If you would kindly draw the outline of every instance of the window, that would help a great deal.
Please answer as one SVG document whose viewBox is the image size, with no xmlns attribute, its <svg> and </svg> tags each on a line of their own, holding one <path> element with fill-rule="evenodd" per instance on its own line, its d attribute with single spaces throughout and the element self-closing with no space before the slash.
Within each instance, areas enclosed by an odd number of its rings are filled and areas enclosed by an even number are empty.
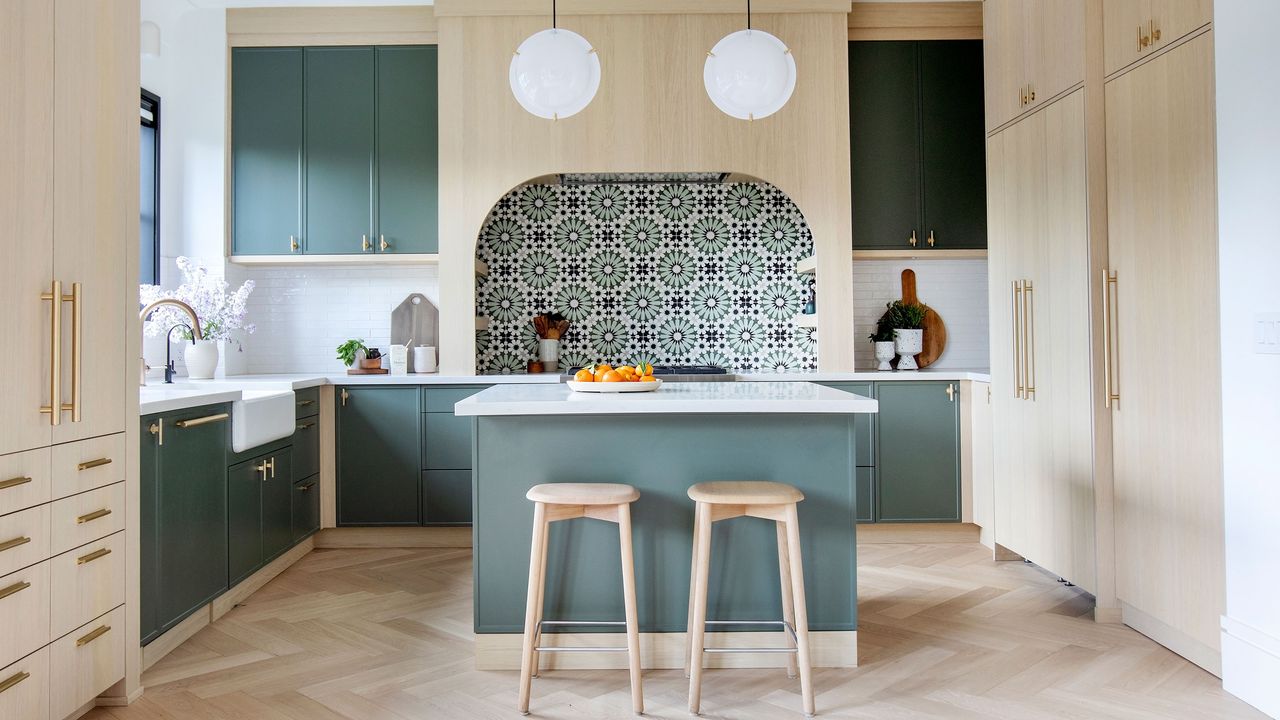
<svg viewBox="0 0 1280 720">
<path fill-rule="evenodd" d="M 159 284 L 160 248 L 160 98 L 144 89 L 141 93 L 140 182 L 140 249 L 139 282 L 143 284 Z"/>
</svg>

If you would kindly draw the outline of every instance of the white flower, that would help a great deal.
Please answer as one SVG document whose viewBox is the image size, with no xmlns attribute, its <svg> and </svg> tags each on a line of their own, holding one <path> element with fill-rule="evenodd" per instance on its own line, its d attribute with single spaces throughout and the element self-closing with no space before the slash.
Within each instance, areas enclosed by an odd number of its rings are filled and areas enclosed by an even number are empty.
<svg viewBox="0 0 1280 720">
<path fill-rule="evenodd" d="M 140 285 L 140 301 L 144 306 L 161 299 L 175 299 L 186 303 L 194 309 L 200 321 L 203 337 L 212 340 L 229 340 L 233 331 L 242 330 L 251 335 L 256 329 L 255 325 L 245 323 L 248 297 L 256 286 L 253 280 L 246 280 L 235 292 L 227 293 L 229 285 L 224 280 L 210 276 L 208 269 L 186 257 L 178 257 L 176 262 L 183 275 L 184 281 L 177 289 L 169 291 L 155 285 Z M 154 311 L 145 325 L 146 335 L 153 337 L 165 335 L 174 325 L 186 325 L 191 321 L 182 311 L 172 306 L 162 306 Z"/>
</svg>

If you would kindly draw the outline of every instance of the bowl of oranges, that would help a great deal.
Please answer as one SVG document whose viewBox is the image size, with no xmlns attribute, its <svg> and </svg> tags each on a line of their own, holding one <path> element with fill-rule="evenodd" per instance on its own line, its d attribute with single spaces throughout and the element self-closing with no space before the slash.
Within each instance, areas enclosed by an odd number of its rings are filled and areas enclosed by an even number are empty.
<svg viewBox="0 0 1280 720">
<path fill-rule="evenodd" d="M 599 364 L 582 368 L 575 373 L 573 379 L 566 382 L 571 390 L 578 392 L 617 393 L 654 391 L 660 388 L 664 381 L 653 376 L 653 366 L 647 362 L 638 362 L 633 365 L 625 365 L 615 368 L 607 364 Z"/>
</svg>

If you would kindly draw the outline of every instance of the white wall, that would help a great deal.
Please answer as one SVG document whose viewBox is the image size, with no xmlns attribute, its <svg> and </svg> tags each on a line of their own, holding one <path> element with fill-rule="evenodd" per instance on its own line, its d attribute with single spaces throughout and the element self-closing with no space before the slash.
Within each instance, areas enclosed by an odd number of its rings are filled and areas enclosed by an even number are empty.
<svg viewBox="0 0 1280 720">
<path fill-rule="evenodd" d="M 1280 4 L 1272 0 L 1215 0 L 1221 318 L 1227 605 L 1222 637 L 1224 688 L 1274 717 L 1280 715 L 1280 557 L 1280 530 L 1277 521 L 1280 496 L 1275 449 L 1280 425 L 1280 356 L 1253 353 L 1255 314 L 1280 311 L 1280 246 L 1275 237 L 1275 206 L 1280 194 L 1280 122 L 1280 74 L 1280 49 L 1272 37 L 1280 22 Z"/>
</svg>

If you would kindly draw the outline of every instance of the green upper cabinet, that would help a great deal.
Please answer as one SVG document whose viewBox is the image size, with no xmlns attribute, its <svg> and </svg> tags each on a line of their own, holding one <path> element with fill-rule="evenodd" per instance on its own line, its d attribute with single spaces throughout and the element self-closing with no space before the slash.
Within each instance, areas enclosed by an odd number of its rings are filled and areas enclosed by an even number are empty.
<svg viewBox="0 0 1280 720">
<path fill-rule="evenodd" d="M 234 48 L 232 52 L 232 140 L 233 216 L 232 253 L 241 255 L 288 254 L 302 245 L 303 151 L 303 51 L 299 48 Z"/>
<path fill-rule="evenodd" d="M 949 250 L 986 248 L 985 139 L 983 112 L 983 73 L 981 40 L 949 41 L 857 41 L 849 43 L 849 77 L 853 248 L 858 249 Z"/>
<path fill-rule="evenodd" d="M 437 253 L 437 48 L 433 46 L 377 47 L 377 124 L 378 252 L 395 253 Z"/>
<path fill-rule="evenodd" d="M 877 457 L 875 500 L 878 506 L 877 521 L 902 522 L 960 521 L 960 483 L 959 382 L 894 381 L 876 384 L 879 409 L 876 417 Z"/>
<path fill-rule="evenodd" d="M 337 388 L 337 525 L 420 525 L 421 415 L 420 389 L 413 386 L 350 386 Z"/>
<path fill-rule="evenodd" d="M 375 73 L 376 54 L 373 48 L 363 47 L 305 48 L 305 137 L 307 164 L 306 177 L 306 252 L 316 254 L 361 254 L 373 250 L 374 219 Z"/>
</svg>

